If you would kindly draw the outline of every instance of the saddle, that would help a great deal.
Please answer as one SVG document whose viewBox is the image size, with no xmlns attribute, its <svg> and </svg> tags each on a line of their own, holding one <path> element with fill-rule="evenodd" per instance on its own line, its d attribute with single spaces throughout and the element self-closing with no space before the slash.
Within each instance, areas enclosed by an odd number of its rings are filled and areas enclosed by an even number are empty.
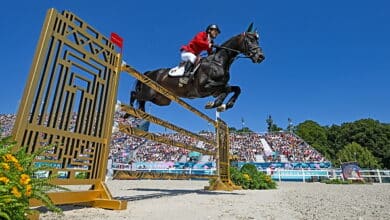
<svg viewBox="0 0 390 220">
<path fill-rule="evenodd" d="M 181 62 L 178 66 L 171 68 L 168 73 L 168 76 L 173 77 L 182 77 L 184 75 L 185 67 L 184 67 L 186 62 Z M 196 71 L 199 67 L 201 62 L 201 59 L 196 59 L 193 70 L 191 71 L 195 73 Z"/>
</svg>

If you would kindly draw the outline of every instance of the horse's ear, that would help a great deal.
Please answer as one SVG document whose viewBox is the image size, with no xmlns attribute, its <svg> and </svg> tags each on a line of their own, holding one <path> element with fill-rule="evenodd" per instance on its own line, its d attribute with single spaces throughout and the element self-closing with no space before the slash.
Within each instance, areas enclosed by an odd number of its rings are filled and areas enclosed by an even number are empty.
<svg viewBox="0 0 390 220">
<path fill-rule="evenodd" d="M 245 32 L 253 32 L 253 21 L 248 27 L 247 31 Z"/>
<path fill-rule="evenodd" d="M 256 39 L 259 39 L 259 34 L 257 30 L 257 28 L 252 32 L 256 34 L 254 35 L 258 38 Z"/>
</svg>

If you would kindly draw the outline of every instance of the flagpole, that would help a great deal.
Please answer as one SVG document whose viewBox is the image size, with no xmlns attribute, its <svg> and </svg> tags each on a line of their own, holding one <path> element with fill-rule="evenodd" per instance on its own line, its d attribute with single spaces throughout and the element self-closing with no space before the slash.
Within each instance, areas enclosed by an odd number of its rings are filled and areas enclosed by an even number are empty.
<svg viewBox="0 0 390 220">
<path fill-rule="evenodd" d="M 216 109 L 215 113 L 215 117 L 216 117 L 215 121 L 218 121 L 216 120 L 220 119 L 220 111 L 219 113 Z"/>
</svg>

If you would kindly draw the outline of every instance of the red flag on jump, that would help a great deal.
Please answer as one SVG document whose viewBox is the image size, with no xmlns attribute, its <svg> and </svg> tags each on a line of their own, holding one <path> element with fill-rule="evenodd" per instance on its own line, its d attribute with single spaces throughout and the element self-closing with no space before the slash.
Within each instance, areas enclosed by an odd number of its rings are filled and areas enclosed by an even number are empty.
<svg viewBox="0 0 390 220">
<path fill-rule="evenodd" d="M 112 32 L 110 37 L 111 39 L 110 38 L 111 42 L 112 42 L 120 48 L 121 48 L 122 51 L 123 47 L 123 38 L 121 37 L 117 34 Z"/>
</svg>

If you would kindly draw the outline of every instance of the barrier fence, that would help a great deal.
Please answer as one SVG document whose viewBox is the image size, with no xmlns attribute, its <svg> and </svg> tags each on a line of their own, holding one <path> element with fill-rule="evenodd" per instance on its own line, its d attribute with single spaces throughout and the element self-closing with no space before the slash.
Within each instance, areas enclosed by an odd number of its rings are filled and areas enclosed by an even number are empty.
<svg viewBox="0 0 390 220">
<path fill-rule="evenodd" d="M 215 152 L 173 140 L 133 127 L 121 124 L 119 124 L 119 131 L 135 136 L 145 138 L 150 140 L 185 149 L 198 152 L 207 155 L 213 155 L 217 160 L 217 171 L 216 180 L 209 186 L 204 188 L 212 190 L 231 190 L 240 188 L 232 183 L 230 179 L 229 144 L 229 129 L 225 122 L 218 118 L 214 120 L 190 105 L 175 95 L 170 91 L 161 86 L 129 65 L 122 66 L 122 71 L 127 73 L 148 86 L 157 92 L 174 101 L 197 116 L 205 120 L 210 124 L 214 126 L 216 131 L 216 141 L 210 140 L 159 118 L 126 105 L 121 104 L 121 109 L 134 117 L 149 121 L 182 134 L 192 137 L 205 142 L 213 146 L 218 151 Z M 125 173 L 116 173 L 116 178 L 126 179 L 126 175 L 131 177 L 132 173 Z M 156 178 L 160 178 L 159 174 Z"/>
<path fill-rule="evenodd" d="M 106 37 L 74 14 L 68 11 L 58 12 L 54 9 L 49 9 L 46 16 L 23 95 L 22 101 L 19 107 L 12 135 L 18 145 L 27 147 L 27 152 L 31 153 L 45 146 L 53 146 L 53 148 L 38 158 L 33 162 L 44 164 L 53 168 L 47 171 L 52 175 L 61 174 L 59 178 L 53 178 L 52 183 L 60 185 L 90 185 L 90 189 L 85 191 L 57 192 L 49 192 L 48 195 L 55 204 L 85 203 L 95 207 L 121 210 L 126 209 L 127 201 L 114 199 L 105 184 L 105 180 L 111 134 L 117 94 L 120 69 L 122 61 L 121 53 L 116 52 L 115 45 Z M 36 206 L 42 205 L 38 200 L 30 200 L 30 206 Z M 82 180 L 77 177 L 81 172 L 83 176 Z"/>
</svg>

